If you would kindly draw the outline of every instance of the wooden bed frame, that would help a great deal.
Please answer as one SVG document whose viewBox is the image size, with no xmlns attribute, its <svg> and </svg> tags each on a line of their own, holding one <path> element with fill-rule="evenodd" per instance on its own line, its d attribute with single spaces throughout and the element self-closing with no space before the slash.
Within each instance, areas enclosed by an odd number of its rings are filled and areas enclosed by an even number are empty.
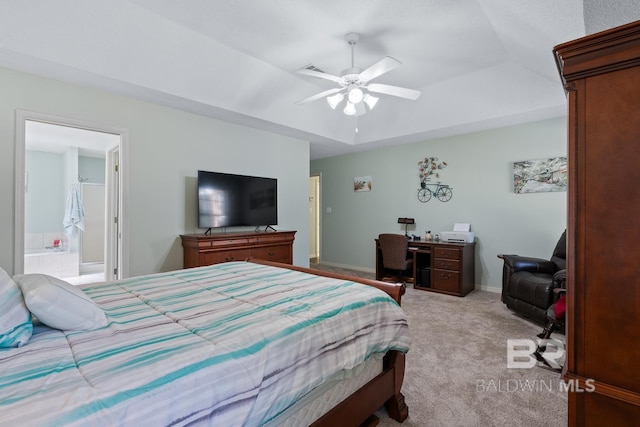
<svg viewBox="0 0 640 427">
<path fill-rule="evenodd" d="M 402 423 L 408 416 L 408 408 L 400 391 L 404 379 L 405 363 L 405 354 L 392 350 L 385 355 L 383 361 L 383 371 L 377 376 L 312 424 L 313 427 L 332 427 L 337 425 L 346 426 L 376 425 L 378 420 L 373 413 L 384 405 L 392 419 Z M 396 284 L 361 278 L 280 263 L 248 258 L 248 262 L 290 269 L 316 275 L 352 281 L 375 287 L 384 291 L 400 304 L 402 296 L 406 289 L 404 284 Z"/>
</svg>

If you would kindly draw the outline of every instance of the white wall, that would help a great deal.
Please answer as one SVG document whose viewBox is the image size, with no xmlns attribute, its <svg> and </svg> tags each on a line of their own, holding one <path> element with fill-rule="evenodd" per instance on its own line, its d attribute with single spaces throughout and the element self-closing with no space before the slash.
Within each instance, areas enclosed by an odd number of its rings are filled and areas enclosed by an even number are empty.
<svg viewBox="0 0 640 427">
<path fill-rule="evenodd" d="M 196 173 L 200 169 L 272 177 L 277 178 L 279 185 L 279 229 L 298 230 L 294 246 L 294 264 L 308 266 L 308 207 L 309 143 L 303 141 L 228 123 L 104 92 L 0 68 L 0 85 L 2 92 L 0 99 L 0 195 L 3 201 L 0 205 L 0 266 L 12 274 L 14 262 L 14 207 L 15 110 L 20 109 L 127 129 L 129 133 L 129 162 L 128 215 L 130 227 L 130 276 L 182 268 L 182 250 L 179 234 L 196 232 Z"/>
<path fill-rule="evenodd" d="M 566 156 L 566 117 L 539 122 L 366 152 L 311 161 L 311 173 L 321 173 L 322 232 L 321 243 L 321 261 L 371 271 L 375 269 L 374 239 L 382 232 L 404 233 L 404 227 L 397 223 L 397 217 L 414 217 L 417 225 L 409 228 L 409 233 L 424 236 L 426 229 L 436 233 L 452 229 L 454 222 L 469 222 L 476 235 L 476 286 L 501 288 L 502 263 L 496 256 L 501 253 L 516 253 L 548 259 L 566 223 L 566 192 L 517 194 L 513 193 L 513 161 Z M 416 198 L 419 186 L 418 161 L 428 156 L 437 157 L 449 165 L 441 171 L 440 181 L 453 187 L 453 198 L 445 203 L 434 198 L 423 204 Z M 353 177 L 372 176 L 372 192 L 353 192 Z"/>
<path fill-rule="evenodd" d="M 25 157 L 27 180 L 25 199 L 25 233 L 48 233 L 57 232 L 61 234 L 63 230 L 63 223 L 66 195 L 64 184 L 64 170 L 65 160 L 63 154 L 38 151 L 28 151 Z"/>
</svg>

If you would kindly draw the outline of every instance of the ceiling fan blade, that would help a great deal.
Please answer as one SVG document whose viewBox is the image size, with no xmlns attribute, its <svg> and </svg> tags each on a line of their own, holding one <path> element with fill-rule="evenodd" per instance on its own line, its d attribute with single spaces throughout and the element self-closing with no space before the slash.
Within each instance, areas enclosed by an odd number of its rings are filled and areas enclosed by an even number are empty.
<svg viewBox="0 0 640 427">
<path fill-rule="evenodd" d="M 302 68 L 296 71 L 298 72 L 298 73 L 328 80 L 338 83 L 342 85 L 344 83 L 342 78 L 340 77 L 329 74 L 322 72 L 311 70 L 306 68 Z"/>
<path fill-rule="evenodd" d="M 321 98 L 334 94 L 343 90 L 343 88 L 333 88 L 335 89 L 330 89 L 317 94 L 312 96 L 295 102 L 295 104 L 303 104 L 314 101 Z"/>
<path fill-rule="evenodd" d="M 388 85 L 384 84 L 379 84 L 373 83 L 366 86 L 370 92 L 379 93 L 395 96 L 412 100 L 416 100 L 421 94 L 421 91 L 401 87 Z"/>
<path fill-rule="evenodd" d="M 359 76 L 360 80 L 366 82 L 371 80 L 377 77 L 398 67 L 403 63 L 391 57 L 387 56 L 360 73 Z"/>
</svg>

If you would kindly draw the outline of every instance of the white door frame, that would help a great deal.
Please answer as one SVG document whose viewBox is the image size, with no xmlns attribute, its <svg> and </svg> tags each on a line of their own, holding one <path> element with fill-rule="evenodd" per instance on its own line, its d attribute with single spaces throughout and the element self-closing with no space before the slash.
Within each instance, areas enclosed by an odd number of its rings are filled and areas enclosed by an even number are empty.
<svg viewBox="0 0 640 427">
<path fill-rule="evenodd" d="M 24 272 L 25 207 L 25 179 L 26 167 L 25 163 L 26 131 L 26 121 L 34 121 L 113 134 L 120 136 L 119 153 L 119 179 L 118 198 L 120 215 L 119 222 L 120 242 L 119 255 L 120 261 L 118 265 L 120 278 L 128 277 L 129 269 L 128 261 L 129 259 L 128 222 L 126 213 L 128 204 L 128 179 L 129 137 L 127 129 L 107 125 L 31 111 L 17 109 L 15 117 L 15 154 L 14 177 L 15 181 L 14 200 L 14 274 L 20 274 Z M 109 257 L 112 252 L 105 252 L 105 257 Z"/>
<path fill-rule="evenodd" d="M 321 259 L 321 231 L 322 227 L 321 220 L 322 222 L 321 207 L 321 174 L 310 174 L 310 180 L 317 178 L 317 182 L 318 184 L 314 191 L 315 201 L 314 199 L 315 209 L 315 213 L 316 217 L 314 221 L 314 227 L 310 231 L 311 234 L 312 232 L 315 236 L 315 243 L 316 241 L 315 250 L 316 256 Z"/>
<path fill-rule="evenodd" d="M 122 234 L 120 230 L 120 221 L 123 216 L 121 211 L 120 196 L 120 147 L 116 146 L 107 151 L 106 156 L 106 168 L 105 175 L 107 184 L 106 204 L 107 208 L 105 225 L 107 229 L 105 239 L 105 280 L 115 280 L 124 277 L 121 270 L 122 260 Z"/>
</svg>

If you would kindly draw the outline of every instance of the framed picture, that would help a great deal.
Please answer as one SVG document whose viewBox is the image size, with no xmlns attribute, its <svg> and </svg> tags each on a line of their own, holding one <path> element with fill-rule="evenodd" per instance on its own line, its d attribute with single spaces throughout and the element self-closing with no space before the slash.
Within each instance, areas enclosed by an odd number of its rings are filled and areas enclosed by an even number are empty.
<svg viewBox="0 0 640 427">
<path fill-rule="evenodd" d="M 513 180 L 514 184 L 514 193 L 526 193 L 566 191 L 567 185 L 567 161 L 566 157 L 555 157 L 553 158 L 539 159 L 514 162 L 513 168 L 514 172 Z"/>
<path fill-rule="evenodd" d="M 371 191 L 372 185 L 372 180 L 371 176 L 363 176 L 361 177 L 354 177 L 354 191 L 357 192 L 366 192 Z"/>
</svg>

